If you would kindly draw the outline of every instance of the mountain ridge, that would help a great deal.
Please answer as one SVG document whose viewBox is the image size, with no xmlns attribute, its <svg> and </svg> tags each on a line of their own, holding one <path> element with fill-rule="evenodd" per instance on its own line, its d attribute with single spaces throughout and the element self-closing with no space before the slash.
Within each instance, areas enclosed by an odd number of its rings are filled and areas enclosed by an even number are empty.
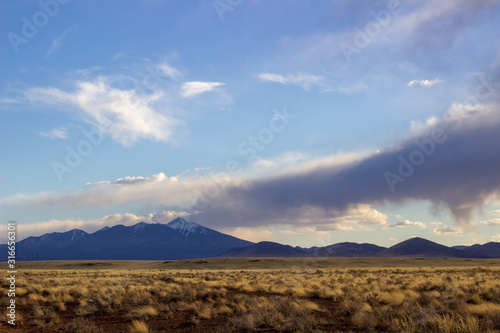
<svg viewBox="0 0 500 333">
<path fill-rule="evenodd" d="M 461 250 L 436 243 L 420 237 L 414 237 L 392 246 L 378 253 L 377 256 L 382 257 L 431 257 L 462 258 L 487 258 L 480 255 L 476 255 L 465 252 L 465 250 Z"/>
<path fill-rule="evenodd" d="M 368 243 L 341 242 L 322 247 L 314 246 L 309 248 L 295 247 L 267 241 L 255 243 L 219 232 L 183 218 L 179 217 L 167 223 L 152 223 L 140 222 L 131 226 L 117 225 L 104 227 L 90 234 L 80 229 L 74 229 L 64 232 L 47 233 L 40 236 L 31 236 L 16 243 L 16 251 L 18 260 L 128 260 L 167 260 L 224 257 L 426 257 L 467 258 L 500 258 L 500 242 L 492 242 L 469 246 L 461 245 L 449 247 L 418 237 L 407 239 L 388 248 Z M 7 245 L 3 243 L 0 247 L 0 260 L 7 261 Z"/>
<path fill-rule="evenodd" d="M 75 229 L 62 233 L 49 233 L 39 236 L 32 236 L 16 243 L 16 256 L 20 261 L 29 258 L 36 258 L 40 260 L 168 260 L 214 257 L 232 248 L 249 246 L 254 243 L 215 231 L 184 219 L 174 219 L 173 229 L 169 224 L 140 222 L 131 226 L 117 225 L 110 227 L 105 227 L 92 233 L 87 233 L 79 229 Z M 0 247 L 0 260 L 6 261 L 7 253 L 7 245 L 3 243 Z"/>
</svg>

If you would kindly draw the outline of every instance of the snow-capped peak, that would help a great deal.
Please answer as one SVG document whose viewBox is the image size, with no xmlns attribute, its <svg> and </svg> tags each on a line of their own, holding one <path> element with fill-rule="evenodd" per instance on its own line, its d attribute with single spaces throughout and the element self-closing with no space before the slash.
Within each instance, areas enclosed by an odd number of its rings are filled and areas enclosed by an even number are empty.
<svg viewBox="0 0 500 333">
<path fill-rule="evenodd" d="M 173 229 L 179 231 L 182 235 L 187 236 L 192 233 L 203 232 L 201 233 L 206 233 L 206 230 L 200 225 L 196 223 L 187 220 L 183 218 L 180 217 L 175 219 L 166 225 Z"/>
<path fill-rule="evenodd" d="M 145 228 L 148 224 L 145 222 L 141 222 L 139 223 L 138 223 L 133 226 L 134 228 L 134 233 L 137 233 L 138 230 L 141 230 Z"/>
<path fill-rule="evenodd" d="M 79 239 L 84 237 L 86 235 L 82 232 L 84 231 L 78 230 L 74 230 L 72 234 L 71 235 L 71 241 L 74 241 L 75 239 Z"/>
</svg>

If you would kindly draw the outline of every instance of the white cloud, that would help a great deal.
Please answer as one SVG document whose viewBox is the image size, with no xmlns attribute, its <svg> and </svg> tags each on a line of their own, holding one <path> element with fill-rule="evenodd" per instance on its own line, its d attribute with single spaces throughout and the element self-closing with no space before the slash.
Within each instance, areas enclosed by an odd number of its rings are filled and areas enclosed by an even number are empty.
<svg viewBox="0 0 500 333">
<path fill-rule="evenodd" d="M 410 130 L 412 134 L 416 136 L 422 134 L 430 128 L 433 127 L 439 123 L 439 118 L 435 117 L 430 117 L 424 123 L 420 121 L 412 121 L 410 126 Z"/>
<path fill-rule="evenodd" d="M 210 167 L 198 167 L 194 168 L 194 170 L 195 172 L 202 171 L 210 170 L 212 168 Z"/>
<path fill-rule="evenodd" d="M 410 127 L 411 132 L 413 136 L 419 136 L 439 125 L 443 125 L 447 122 L 452 122 L 460 125 L 461 129 L 476 127 L 480 125 L 494 125 L 500 123 L 500 115 L 497 110 L 500 106 L 499 103 L 491 102 L 493 103 L 484 103 L 470 104 L 454 103 L 448 108 L 446 116 L 442 118 L 432 117 L 428 118 L 425 122 L 419 121 L 412 121 Z"/>
<path fill-rule="evenodd" d="M 207 92 L 212 90 L 216 87 L 218 86 L 225 85 L 224 83 L 216 82 L 206 82 L 195 81 L 191 82 L 184 82 L 181 86 L 181 96 L 185 98 L 190 98 L 195 96 L 204 92 Z"/>
<path fill-rule="evenodd" d="M 303 160 L 307 158 L 307 155 L 297 151 L 290 151 L 282 154 L 274 158 L 270 159 L 266 159 L 260 158 L 254 162 L 254 166 L 258 168 L 267 169 L 275 168 L 285 166 L 289 166 L 294 165 Z"/>
<path fill-rule="evenodd" d="M 38 236 L 52 232 L 64 232 L 76 229 L 80 229 L 90 233 L 94 232 L 106 226 L 110 227 L 121 224 L 126 226 L 130 226 L 140 222 L 153 223 L 167 223 L 176 218 L 188 215 L 186 212 L 168 211 L 163 211 L 157 213 L 140 216 L 129 213 L 107 215 L 101 218 L 86 220 L 75 220 L 71 219 L 65 220 L 55 220 L 57 219 L 30 224 L 17 224 L 19 239 L 25 238 L 31 236 Z M 0 238 L 0 243 L 5 243 L 5 239 Z"/>
<path fill-rule="evenodd" d="M 459 227 L 448 226 L 444 226 L 441 222 L 436 222 L 438 223 L 430 223 L 432 224 L 436 226 L 438 226 L 433 230 L 433 234 L 440 236 L 447 235 L 462 236 L 463 233 L 463 229 Z"/>
<path fill-rule="evenodd" d="M 435 79 L 433 80 L 413 80 L 408 83 L 408 87 L 411 87 L 417 85 L 427 87 L 431 87 L 436 84 L 439 83 L 443 82 L 443 81 L 439 79 Z"/>
<path fill-rule="evenodd" d="M 362 230 L 366 230 L 367 226 L 378 225 L 382 225 L 386 224 L 388 216 L 372 208 L 366 204 L 360 204 L 356 205 L 352 205 L 344 210 L 325 209 L 314 207 L 310 207 L 302 210 L 298 217 L 300 223 L 316 224 L 316 231 L 343 230 L 354 230 L 358 229 Z"/>
<path fill-rule="evenodd" d="M 500 234 L 499 234 L 495 236 L 492 236 L 490 239 L 490 240 L 496 242 L 500 242 Z"/>
<path fill-rule="evenodd" d="M 348 153 L 341 152 L 323 157 L 309 157 L 305 154 L 300 152 L 289 152 L 274 158 L 263 160 L 258 160 L 255 162 L 256 166 L 261 167 L 283 166 L 283 170 L 279 171 L 281 175 L 290 175 L 306 173 L 319 169 L 328 168 L 341 168 L 351 163 L 355 163 L 362 160 L 362 159 L 374 154 L 374 151 L 356 151 Z"/>
<path fill-rule="evenodd" d="M 65 139 L 68 137 L 66 128 L 62 127 L 58 128 L 55 128 L 49 131 L 45 132 L 39 132 L 37 133 L 43 137 L 45 137 L 53 139 Z"/>
<path fill-rule="evenodd" d="M 408 226 L 416 226 L 422 229 L 426 229 L 426 225 L 424 223 L 420 222 L 413 222 L 408 220 L 404 220 L 390 225 L 387 226 L 392 228 L 396 227 L 398 227 L 400 228 Z"/>
<path fill-rule="evenodd" d="M 0 104 L 18 104 L 22 103 L 21 100 L 12 98 L 5 97 L 1 97 L 3 98 L 0 98 Z"/>
<path fill-rule="evenodd" d="M 498 111 L 500 107 L 500 103 L 496 102 L 491 102 L 487 103 L 472 103 L 468 104 L 458 103 L 454 103 L 448 108 L 445 120 L 452 121 L 459 124 L 462 129 L 467 129 L 474 128 L 478 126 L 495 126 L 500 123 L 500 114 Z"/>
<path fill-rule="evenodd" d="M 120 178 L 114 181 L 102 181 L 95 183 L 88 183 L 85 185 L 91 186 L 95 185 L 116 184 L 130 184 L 150 182 L 161 182 L 167 180 L 173 181 L 177 181 L 177 177 L 172 177 L 168 178 L 164 173 L 160 173 L 154 175 L 150 177 L 140 177 L 142 176 L 134 177 L 126 177 Z"/>
<path fill-rule="evenodd" d="M 500 218 L 493 218 L 486 220 L 480 222 L 483 224 L 485 224 L 491 226 L 500 227 Z"/>
<path fill-rule="evenodd" d="M 161 94 L 157 93 L 142 95 L 133 90 L 122 90 L 111 86 L 106 77 L 100 77 L 93 81 L 77 82 L 77 89 L 71 93 L 55 88 L 34 88 L 27 91 L 26 95 L 31 101 L 52 104 L 69 105 L 75 107 L 83 120 L 96 126 L 104 133 L 108 134 L 118 143 L 124 146 L 129 146 L 141 139 L 147 139 L 168 142 L 171 138 L 173 130 L 179 121 L 160 112 L 150 105 L 161 98 Z"/>
<path fill-rule="evenodd" d="M 306 90 L 307 90 L 313 85 L 322 85 L 323 79 L 322 77 L 312 75 L 304 74 L 298 74 L 294 75 L 290 74 L 286 76 L 279 75 L 279 74 L 268 73 L 264 73 L 257 76 L 263 81 L 274 82 L 284 84 L 284 85 L 291 84 L 300 86 Z"/>
<path fill-rule="evenodd" d="M 167 76 L 173 79 L 177 79 L 181 74 L 178 70 L 171 66 L 166 63 L 160 63 L 157 65 L 157 69 L 164 73 Z"/>
</svg>

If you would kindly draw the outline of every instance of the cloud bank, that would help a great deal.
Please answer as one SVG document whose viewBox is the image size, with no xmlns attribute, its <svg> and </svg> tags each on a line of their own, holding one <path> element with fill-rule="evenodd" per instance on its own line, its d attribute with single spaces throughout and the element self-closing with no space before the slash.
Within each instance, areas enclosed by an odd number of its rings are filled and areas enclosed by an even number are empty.
<svg viewBox="0 0 500 333">
<path fill-rule="evenodd" d="M 499 195 L 500 187 L 500 114 L 499 104 L 492 103 L 487 105 L 467 106 L 453 105 L 447 117 L 433 123 L 422 133 L 396 146 L 375 154 L 356 162 L 352 162 L 336 168 L 324 167 L 301 173 L 251 181 L 229 188 L 219 196 L 211 200 L 206 209 L 195 218 L 201 222 L 219 220 L 238 225 L 260 225 L 266 221 L 270 224 L 289 219 L 295 219 L 314 215 L 310 222 L 326 217 L 338 215 L 362 204 L 370 205 L 388 202 L 401 203 L 412 200 L 430 201 L 436 211 L 448 208 L 459 226 L 472 227 L 474 209 L 481 207 L 486 200 Z"/>
</svg>

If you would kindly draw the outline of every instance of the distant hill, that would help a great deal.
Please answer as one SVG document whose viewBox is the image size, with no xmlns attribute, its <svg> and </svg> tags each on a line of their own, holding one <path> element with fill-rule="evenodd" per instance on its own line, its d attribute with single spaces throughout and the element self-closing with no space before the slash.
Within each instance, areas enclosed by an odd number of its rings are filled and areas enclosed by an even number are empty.
<svg viewBox="0 0 500 333">
<path fill-rule="evenodd" d="M 36 237 L 30 237 L 18 242 L 16 246 L 16 256 L 18 260 L 156 260 L 197 258 L 214 257 L 232 248 L 252 245 L 253 243 L 202 226 L 182 218 L 178 218 L 167 224 L 150 224 L 142 222 L 132 226 L 117 225 L 110 228 L 106 227 L 91 234 L 77 229 L 62 233 L 51 233 Z M 6 261 L 7 245 L 0 245 L 0 259 Z"/>
<path fill-rule="evenodd" d="M 220 255 L 219 257 L 303 257 L 307 252 L 304 250 L 295 248 L 288 245 L 283 245 L 278 243 L 272 242 L 264 241 L 245 247 L 235 248 L 228 251 Z"/>
<path fill-rule="evenodd" d="M 463 251 L 470 254 L 475 255 L 483 256 L 493 258 L 500 258 L 500 242 L 490 242 L 482 245 L 476 244 L 465 248 Z"/>
<path fill-rule="evenodd" d="M 373 256 L 387 248 L 382 247 L 372 244 L 365 243 L 361 244 L 350 242 L 344 242 L 323 247 L 315 248 L 311 249 L 307 251 L 308 255 L 312 256 L 325 257 L 368 257 Z"/>
<path fill-rule="evenodd" d="M 442 245 L 419 237 L 415 237 L 399 243 L 378 253 L 377 256 L 382 257 L 433 257 L 462 258 L 482 258 L 484 256 L 467 253 L 467 252 Z"/>
<path fill-rule="evenodd" d="M 459 250 L 463 250 L 467 248 L 469 246 L 463 245 L 457 245 L 455 246 L 451 246 L 451 248 Z"/>
</svg>

